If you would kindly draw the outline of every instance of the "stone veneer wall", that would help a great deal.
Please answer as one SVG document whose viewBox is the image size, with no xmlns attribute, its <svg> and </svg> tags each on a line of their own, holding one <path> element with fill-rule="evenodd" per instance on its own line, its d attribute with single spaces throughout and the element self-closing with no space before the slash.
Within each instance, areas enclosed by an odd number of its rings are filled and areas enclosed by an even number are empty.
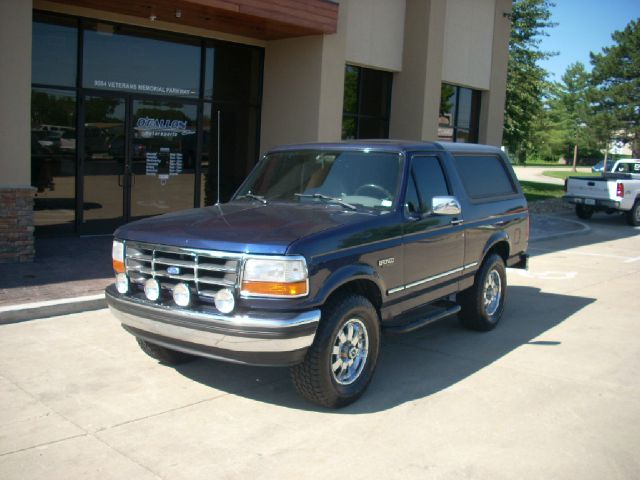
<svg viewBox="0 0 640 480">
<path fill-rule="evenodd" d="M 32 262 L 35 254 L 33 210 L 35 189 L 31 187 L 0 187 L 0 263 L 19 262 Z"/>
</svg>

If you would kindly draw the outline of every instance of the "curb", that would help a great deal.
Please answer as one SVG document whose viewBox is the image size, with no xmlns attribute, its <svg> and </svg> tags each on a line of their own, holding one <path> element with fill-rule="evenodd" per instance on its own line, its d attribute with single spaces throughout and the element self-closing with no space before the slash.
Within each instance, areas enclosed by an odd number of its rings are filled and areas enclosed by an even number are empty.
<svg viewBox="0 0 640 480">
<path fill-rule="evenodd" d="M 107 307 L 105 296 L 103 292 L 101 294 L 78 297 L 53 300 L 40 302 L 0 307 L 0 325 L 11 324 L 32 320 L 70 314 L 102 309 Z"/>
<path fill-rule="evenodd" d="M 548 235 L 532 236 L 529 238 L 529 242 L 534 242 L 565 237 L 581 234 L 583 234 L 591 232 L 591 227 L 583 223 L 576 220 L 563 218 L 557 216 L 541 214 L 536 214 L 537 217 L 547 218 L 571 224 L 576 225 L 575 229 L 563 232 L 547 234 Z"/>
</svg>

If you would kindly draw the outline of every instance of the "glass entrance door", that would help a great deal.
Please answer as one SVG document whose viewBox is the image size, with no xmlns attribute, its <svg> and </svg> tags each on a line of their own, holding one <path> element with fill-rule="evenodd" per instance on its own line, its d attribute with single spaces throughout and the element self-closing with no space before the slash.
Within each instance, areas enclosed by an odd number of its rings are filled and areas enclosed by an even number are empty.
<svg viewBox="0 0 640 480">
<path fill-rule="evenodd" d="M 95 96 L 84 97 L 84 128 L 81 128 L 79 140 L 82 146 L 82 188 L 83 196 L 80 232 L 85 234 L 100 233 L 110 233 L 125 221 L 125 198 L 127 179 L 125 175 L 126 118 L 127 104 L 125 97 L 113 96 Z"/>
<path fill-rule="evenodd" d="M 194 195 L 197 153 L 197 104 L 188 102 L 168 100 L 139 99 L 132 96 L 102 95 L 88 95 L 84 97 L 84 126 L 80 131 L 82 154 L 82 207 L 80 232 L 86 234 L 109 234 L 125 222 L 145 217 L 194 207 Z"/>
<path fill-rule="evenodd" d="M 145 99 L 133 99 L 132 108 L 131 137 L 131 185 L 130 218 L 132 219 L 190 208 L 194 206 L 195 170 L 197 158 L 197 107 L 195 103 L 176 101 Z"/>
</svg>

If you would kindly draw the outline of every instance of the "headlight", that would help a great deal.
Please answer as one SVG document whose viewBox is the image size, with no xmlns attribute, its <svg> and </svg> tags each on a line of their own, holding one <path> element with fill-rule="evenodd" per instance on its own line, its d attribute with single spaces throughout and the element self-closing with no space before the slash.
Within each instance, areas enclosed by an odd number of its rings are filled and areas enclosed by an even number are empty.
<svg viewBox="0 0 640 480">
<path fill-rule="evenodd" d="M 241 295 L 246 296 L 281 297 L 300 297 L 308 294 L 308 274 L 304 257 L 295 257 L 289 258 L 279 257 L 277 258 L 250 258 L 245 262 L 243 276 Z"/>
<path fill-rule="evenodd" d="M 112 262 L 113 268 L 116 273 L 125 273 L 124 252 L 124 243 L 114 239 L 112 249 Z"/>
</svg>

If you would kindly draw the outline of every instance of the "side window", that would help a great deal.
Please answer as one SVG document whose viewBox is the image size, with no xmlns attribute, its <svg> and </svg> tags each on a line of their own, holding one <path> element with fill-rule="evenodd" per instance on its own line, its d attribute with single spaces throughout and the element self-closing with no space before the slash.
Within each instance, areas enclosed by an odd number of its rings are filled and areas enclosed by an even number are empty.
<svg viewBox="0 0 640 480">
<path fill-rule="evenodd" d="M 423 212 L 427 212 L 431 210 L 432 202 L 432 198 L 436 196 L 446 196 L 450 194 L 444 174 L 439 161 L 436 157 L 428 156 L 415 156 L 412 161 L 412 176 L 415 181 L 420 206 L 418 211 Z"/>
<path fill-rule="evenodd" d="M 458 155 L 454 156 L 457 168 L 467 193 L 473 199 L 477 199 L 509 195 L 516 193 L 517 191 L 503 162 L 498 156 L 490 155 Z"/>
<path fill-rule="evenodd" d="M 411 213 L 418 213 L 420 210 L 420 202 L 417 191 L 414 179 L 412 175 L 409 179 L 407 187 L 406 198 L 405 200 L 407 209 Z"/>
</svg>

